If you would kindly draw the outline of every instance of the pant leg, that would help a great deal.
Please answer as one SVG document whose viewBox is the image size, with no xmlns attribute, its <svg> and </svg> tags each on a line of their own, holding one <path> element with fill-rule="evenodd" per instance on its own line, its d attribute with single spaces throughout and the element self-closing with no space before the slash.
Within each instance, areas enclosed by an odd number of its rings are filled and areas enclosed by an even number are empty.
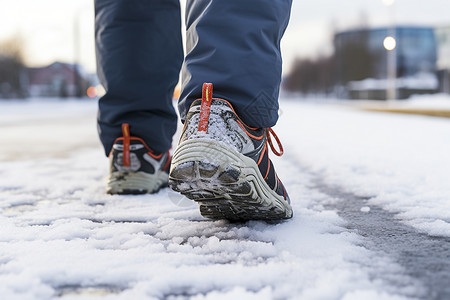
<svg viewBox="0 0 450 300">
<path fill-rule="evenodd" d="M 210 82 L 214 84 L 214 97 L 220 97 L 229 100 L 233 105 L 239 116 L 249 125 L 255 127 L 272 127 L 278 119 L 278 101 L 282 62 L 280 48 L 280 42 L 289 20 L 292 0 L 187 0 L 186 21 L 187 31 L 186 48 L 187 54 L 183 68 L 183 89 L 179 104 L 180 113 L 183 120 L 192 101 L 201 97 L 201 89 L 203 82 Z"/>
<path fill-rule="evenodd" d="M 176 130 L 177 117 L 172 102 L 173 90 L 179 78 L 179 73 L 183 59 L 183 52 L 181 38 L 181 26 L 180 5 L 178 0 L 95 0 L 95 15 L 97 67 L 99 77 L 106 90 L 106 94 L 99 100 L 98 128 L 100 138 L 108 155 L 115 139 L 121 135 L 121 123 L 130 123 L 130 130 L 132 135 L 144 139 L 151 148 L 158 152 L 164 152 L 171 147 L 172 137 Z"/>
</svg>

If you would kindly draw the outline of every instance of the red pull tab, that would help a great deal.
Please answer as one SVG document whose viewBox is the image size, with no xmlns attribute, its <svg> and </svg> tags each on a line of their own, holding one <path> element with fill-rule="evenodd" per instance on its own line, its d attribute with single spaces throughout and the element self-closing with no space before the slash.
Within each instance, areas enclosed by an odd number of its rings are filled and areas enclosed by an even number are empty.
<svg viewBox="0 0 450 300">
<path fill-rule="evenodd" d="M 203 85 L 202 96 L 202 100 L 200 112 L 199 121 L 198 131 L 201 132 L 206 132 L 207 130 L 209 118 L 212 99 L 213 87 L 212 83 L 204 83 Z"/>
<path fill-rule="evenodd" d="M 123 142 L 123 165 L 124 167 L 128 167 L 131 165 L 130 158 L 130 134 L 129 125 L 128 123 L 124 123 L 122 124 Z"/>
<path fill-rule="evenodd" d="M 284 152 L 284 150 L 281 143 L 279 139 L 275 133 L 271 128 L 267 128 L 267 140 L 273 153 L 278 156 L 282 156 Z M 271 139 L 271 135 L 274 137 L 278 145 L 279 151 L 279 152 L 275 149 Z"/>
</svg>

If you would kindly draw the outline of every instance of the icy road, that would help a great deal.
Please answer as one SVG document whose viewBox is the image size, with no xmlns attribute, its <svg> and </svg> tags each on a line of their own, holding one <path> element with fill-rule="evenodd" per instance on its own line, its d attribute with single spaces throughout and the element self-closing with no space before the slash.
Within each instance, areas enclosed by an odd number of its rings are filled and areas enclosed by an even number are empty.
<svg viewBox="0 0 450 300">
<path fill-rule="evenodd" d="M 96 103 L 84 101 L 34 101 L 25 102 L 0 102 L 0 299 L 310 299 L 396 299 L 450 299 L 450 119 L 360 111 L 345 105 L 323 104 L 286 100 L 281 102 L 281 118 L 275 130 L 284 144 L 285 155 L 274 162 L 293 202 L 294 219 L 273 225 L 261 222 L 234 223 L 207 220 L 200 216 L 195 204 L 166 189 L 155 195 L 137 196 L 109 196 L 104 193 L 108 163 L 97 140 L 95 120 Z"/>
</svg>

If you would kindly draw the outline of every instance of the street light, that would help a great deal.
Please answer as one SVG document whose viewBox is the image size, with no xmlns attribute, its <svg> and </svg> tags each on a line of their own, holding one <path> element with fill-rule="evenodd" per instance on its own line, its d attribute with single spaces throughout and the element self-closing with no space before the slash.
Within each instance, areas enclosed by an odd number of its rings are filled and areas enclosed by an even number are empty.
<svg viewBox="0 0 450 300">
<path fill-rule="evenodd" d="M 388 36 L 384 39 L 383 44 L 384 48 L 389 51 L 393 51 L 396 47 L 396 40 L 395 38 L 391 36 Z"/>
<path fill-rule="evenodd" d="M 397 63 L 396 58 L 396 49 L 397 43 L 396 38 L 395 19 L 395 15 L 394 6 L 395 0 L 382 0 L 383 4 L 389 8 L 389 19 L 390 26 L 388 26 L 388 31 L 387 35 L 383 41 L 383 45 L 387 52 L 387 77 L 386 96 L 387 100 L 393 100 L 397 98 L 396 91 Z"/>
<path fill-rule="evenodd" d="M 78 8 L 75 12 L 73 16 L 73 44 L 74 58 L 73 71 L 74 81 L 73 83 L 75 87 L 74 96 L 80 99 L 83 95 L 83 89 L 81 79 L 81 73 L 79 67 L 81 66 L 80 59 L 80 47 L 81 41 L 80 37 L 81 21 L 82 14 L 91 9 L 91 8 L 84 5 Z"/>
</svg>

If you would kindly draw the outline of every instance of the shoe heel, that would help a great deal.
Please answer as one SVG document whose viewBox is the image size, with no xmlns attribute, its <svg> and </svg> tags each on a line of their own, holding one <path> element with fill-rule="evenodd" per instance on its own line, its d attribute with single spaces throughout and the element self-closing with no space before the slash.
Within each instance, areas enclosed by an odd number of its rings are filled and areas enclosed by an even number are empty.
<svg viewBox="0 0 450 300">
<path fill-rule="evenodd" d="M 216 179 L 221 182 L 228 183 L 236 182 L 239 178 L 241 161 L 238 155 L 223 145 L 211 139 L 193 139 L 181 143 L 173 155 L 170 175 L 170 179 L 177 180 L 193 180 L 200 179 L 209 180 Z M 226 172 L 226 175 L 221 173 Z"/>
</svg>

